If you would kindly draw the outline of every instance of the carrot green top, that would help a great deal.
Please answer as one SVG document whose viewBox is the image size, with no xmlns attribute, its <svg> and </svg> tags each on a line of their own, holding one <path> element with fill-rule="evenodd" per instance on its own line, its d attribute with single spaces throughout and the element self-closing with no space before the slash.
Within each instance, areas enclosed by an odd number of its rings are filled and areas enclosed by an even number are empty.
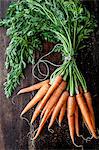
<svg viewBox="0 0 99 150">
<path fill-rule="evenodd" d="M 68 80 L 68 88 L 70 91 L 70 95 L 74 95 L 77 90 L 78 85 L 81 84 L 84 90 L 87 91 L 87 88 L 85 80 L 83 76 L 77 67 L 75 57 L 79 50 L 80 50 L 86 46 L 82 44 L 83 40 L 88 38 L 93 31 L 96 25 L 94 18 L 89 12 L 82 4 L 79 0 L 18 0 L 17 2 L 11 3 L 8 9 L 5 19 L 0 21 L 0 26 L 3 26 L 7 28 L 7 34 L 11 40 L 7 48 L 6 53 L 6 67 L 10 69 L 10 71 L 7 76 L 7 79 L 5 85 L 5 93 L 8 98 L 12 93 L 16 87 L 20 83 L 20 79 L 23 75 L 23 71 L 26 67 L 26 63 L 35 63 L 32 57 L 35 50 L 41 49 L 41 40 L 47 40 L 56 43 L 54 50 L 54 52 L 61 52 L 62 56 L 63 64 L 57 69 L 55 70 L 50 79 L 52 83 L 57 75 L 61 75 L 64 80 Z"/>
</svg>

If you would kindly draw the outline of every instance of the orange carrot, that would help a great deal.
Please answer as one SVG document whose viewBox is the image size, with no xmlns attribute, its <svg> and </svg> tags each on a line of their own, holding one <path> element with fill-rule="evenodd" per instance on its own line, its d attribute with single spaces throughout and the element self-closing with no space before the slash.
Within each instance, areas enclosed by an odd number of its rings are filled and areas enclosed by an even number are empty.
<svg viewBox="0 0 99 150">
<path fill-rule="evenodd" d="M 95 119 L 94 112 L 92 104 L 92 100 L 90 92 L 86 92 L 85 94 L 84 92 L 84 95 L 88 108 L 90 112 L 90 119 L 91 117 L 92 124 L 94 128 L 95 129 L 96 129 L 95 126 Z"/>
<path fill-rule="evenodd" d="M 89 111 L 86 104 L 83 96 L 81 95 L 83 94 L 77 94 L 76 97 L 77 102 L 82 114 L 84 117 L 85 121 L 87 124 L 94 138 L 98 138 L 96 136 L 96 134 L 91 122 Z"/>
<path fill-rule="evenodd" d="M 59 118 L 59 126 L 61 126 L 62 121 L 64 117 L 66 110 L 66 103 L 64 103 L 60 111 Z"/>
<path fill-rule="evenodd" d="M 74 116 L 76 105 L 76 101 L 74 96 L 69 96 L 67 103 L 67 114 L 68 122 L 70 133 L 71 138 L 73 143 L 74 143 L 74 132 L 75 128 L 74 127 L 75 123 L 74 120 Z"/>
<path fill-rule="evenodd" d="M 75 115 L 75 126 L 76 134 L 79 138 L 79 119 L 78 106 L 76 104 Z"/>
<path fill-rule="evenodd" d="M 49 104 L 49 100 L 46 104 L 46 106 L 44 102 L 42 98 L 42 100 L 40 104 L 34 112 L 31 120 L 31 125 L 33 123 L 39 114 L 41 112 L 41 119 L 44 113 L 45 113 L 46 109 Z M 44 108 L 42 112 L 41 111 L 42 110 L 43 106 L 44 107 Z M 44 106 L 45 105 L 45 108 Z"/>
<path fill-rule="evenodd" d="M 57 88 L 51 96 L 49 100 L 50 102 L 50 104 L 49 104 L 43 117 L 41 123 L 42 121 L 42 125 L 43 123 L 46 118 L 48 114 L 52 108 L 57 102 L 59 99 L 59 98 L 64 90 L 65 90 L 66 86 L 66 82 L 64 81 L 62 81 L 58 88 Z"/>
<path fill-rule="evenodd" d="M 35 109 L 36 111 L 40 105 L 40 104 L 42 100 L 40 101 L 39 101 Z"/>
<path fill-rule="evenodd" d="M 81 94 L 83 94 L 83 90 L 81 86 L 79 86 L 79 90 Z"/>
<path fill-rule="evenodd" d="M 42 111 L 40 117 L 42 118 L 49 104 L 49 101 L 48 101 Z"/>
<path fill-rule="evenodd" d="M 52 85 L 52 88 L 56 87 L 55 90 L 57 88 L 62 81 L 63 80 L 62 76 L 60 76 L 58 75 L 55 79 Z"/>
<path fill-rule="evenodd" d="M 62 77 L 61 76 L 57 76 L 54 82 L 50 87 L 47 93 L 44 97 L 43 101 L 44 105 L 50 97 L 52 93 L 53 93 L 56 88 L 57 90 L 57 88 L 62 81 Z"/>
<path fill-rule="evenodd" d="M 51 110 L 43 123 L 43 124 L 40 123 L 38 130 L 34 138 L 33 137 L 34 140 L 38 137 L 42 130 L 46 122 L 51 115 L 55 107 L 55 105 Z"/>
<path fill-rule="evenodd" d="M 41 101 L 39 102 L 38 103 L 36 107 L 34 112 L 37 111 L 37 110 L 40 105 Z M 32 118 L 31 120 L 31 125 L 32 123 Z"/>
<path fill-rule="evenodd" d="M 41 100 L 47 92 L 50 86 L 47 82 L 47 84 L 44 84 L 44 87 L 43 85 L 34 97 L 26 106 L 23 111 L 22 110 L 21 116 L 34 106 L 37 102 Z"/>
<path fill-rule="evenodd" d="M 37 111 L 35 111 L 33 116 L 32 119 L 32 124 L 36 118 L 39 114 L 42 108 L 43 108 L 47 101 L 50 97 L 51 95 L 54 91 L 59 85 L 62 81 L 62 77 L 61 76 L 57 76 L 54 82 L 50 87 L 47 93 L 44 97 Z M 44 111 L 43 110 L 43 112 L 44 112 Z M 42 114 L 43 114 L 43 113 L 42 112 Z"/>
<path fill-rule="evenodd" d="M 21 89 L 17 94 L 18 96 L 20 94 L 29 92 L 40 89 L 44 84 L 49 83 L 49 80 L 44 80 L 46 81 L 43 81 L 34 85 L 32 85 L 32 86 Z"/>
<path fill-rule="evenodd" d="M 57 104 L 54 110 L 48 127 L 49 129 L 53 124 L 56 118 L 57 117 L 60 110 L 64 103 L 66 103 L 67 99 L 69 95 L 70 94 L 66 91 L 64 91 L 59 99 Z"/>
<path fill-rule="evenodd" d="M 46 95 L 47 98 L 48 96 L 47 100 L 50 96 L 59 85 L 62 81 L 63 80 L 61 76 L 57 76 L 55 79 L 55 80 L 49 89 Z"/>
<path fill-rule="evenodd" d="M 50 103 L 50 100 L 48 100 L 41 113 L 40 117 L 42 118 L 47 108 Z"/>
</svg>

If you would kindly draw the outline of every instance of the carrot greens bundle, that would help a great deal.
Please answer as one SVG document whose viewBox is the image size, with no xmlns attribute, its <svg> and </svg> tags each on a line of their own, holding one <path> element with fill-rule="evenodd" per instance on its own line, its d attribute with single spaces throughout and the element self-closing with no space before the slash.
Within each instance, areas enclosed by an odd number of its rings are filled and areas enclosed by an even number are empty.
<svg viewBox="0 0 99 150">
<path fill-rule="evenodd" d="M 81 49 L 86 46 L 81 44 L 84 39 L 88 38 L 88 37 L 93 30 L 95 26 L 95 23 L 94 18 L 85 7 L 83 7 L 79 0 L 45 0 L 19 0 L 16 2 L 11 3 L 8 9 L 6 17 L 0 21 L 0 26 L 4 26 L 7 30 L 7 36 L 9 36 L 11 41 L 10 42 L 6 50 L 6 62 L 5 64 L 7 69 L 9 69 L 9 70 L 5 84 L 5 93 L 7 97 L 10 97 L 12 94 L 17 85 L 20 84 L 20 80 L 24 73 L 24 69 L 25 69 L 27 64 L 30 63 L 34 63 L 33 54 L 34 54 L 36 50 L 41 50 L 42 41 L 47 40 L 47 41 L 57 43 L 57 45 L 55 49 L 55 52 L 62 52 L 63 59 L 64 61 L 73 58 L 75 54 L 76 56 L 77 50 Z"/>
<path fill-rule="evenodd" d="M 42 14 L 35 13 L 35 11 L 32 11 L 27 1 L 25 0 L 19 0 L 11 3 L 7 11 L 6 15 L 4 19 L 2 17 L 0 20 L 0 27 L 3 27 L 7 29 L 7 35 L 10 39 L 9 45 L 8 46 L 6 50 L 6 57 L 5 66 L 7 70 L 8 68 L 8 72 L 5 84 L 4 83 L 5 94 L 7 97 L 11 97 L 13 93 L 16 88 L 20 83 L 20 79 L 23 78 L 24 78 L 24 71 L 28 63 L 29 64 L 34 64 L 34 60 L 33 56 L 36 50 L 37 51 L 41 51 L 42 49 L 42 41 L 46 39 L 45 38 L 42 33 L 43 27 L 45 27 L 47 20 L 44 18 L 43 18 Z M 52 39 L 52 36 L 50 32 L 46 34 L 48 39 Z M 53 41 L 56 42 L 55 38 Z M 41 25 L 42 23 L 42 27 Z"/>
<path fill-rule="evenodd" d="M 36 139 L 40 133 L 49 117 L 51 117 L 50 122 L 48 128 L 50 129 L 58 116 L 59 120 L 59 125 L 60 125 L 66 113 L 67 115 L 68 123 L 70 134 L 73 144 L 75 144 L 74 138 L 75 134 L 80 137 L 79 120 L 79 110 L 81 111 L 82 117 L 87 128 L 94 138 L 97 138 L 96 134 L 95 119 L 94 113 L 92 105 L 92 100 L 90 92 L 88 91 L 85 79 L 83 75 L 77 66 L 76 60 L 76 56 L 79 50 L 83 49 L 86 45 L 82 42 L 87 39 L 94 30 L 96 23 L 94 19 L 94 16 L 90 14 L 88 10 L 83 6 L 79 0 L 26 0 L 26 5 L 24 5 L 28 7 L 23 10 L 27 13 L 23 15 L 23 16 L 28 18 L 30 22 L 31 30 L 29 29 L 27 34 L 31 33 L 28 40 L 25 33 L 18 29 L 19 31 L 15 31 L 15 35 L 17 33 L 19 37 L 24 34 L 26 40 L 27 38 L 26 46 L 27 50 L 29 45 L 33 46 L 34 42 L 38 48 L 39 47 L 38 43 L 35 43 L 34 38 L 35 40 L 38 34 L 43 40 L 45 39 L 56 44 L 53 49 L 54 52 L 60 52 L 62 56 L 63 63 L 52 73 L 49 80 L 43 81 L 35 85 L 20 90 L 18 93 L 19 94 L 33 91 L 38 89 L 37 94 L 33 98 L 26 106 L 20 115 L 22 116 L 28 111 L 33 108 L 35 104 L 38 104 L 32 116 L 31 122 L 32 124 L 41 112 L 41 121 L 38 129 L 34 139 Z M 10 37 L 14 36 L 10 31 Z M 13 26 L 11 26 L 10 29 L 11 31 Z M 25 54 L 24 50 L 23 52 L 24 56 Z M 22 1 L 20 0 L 19 3 Z M 9 17 L 8 22 L 9 24 Z M 23 65 L 24 67 L 24 62 Z"/>
</svg>

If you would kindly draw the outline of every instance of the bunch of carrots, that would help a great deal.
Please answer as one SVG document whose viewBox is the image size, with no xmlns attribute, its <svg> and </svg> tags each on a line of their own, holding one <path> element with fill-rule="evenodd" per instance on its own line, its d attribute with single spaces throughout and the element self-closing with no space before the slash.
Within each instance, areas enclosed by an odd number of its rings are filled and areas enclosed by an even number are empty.
<svg viewBox="0 0 99 150">
<path fill-rule="evenodd" d="M 67 116 L 69 129 L 71 138 L 73 143 L 75 144 L 74 140 L 75 132 L 78 137 L 80 136 L 79 125 L 79 109 L 80 109 L 84 122 L 88 130 L 94 138 L 97 138 L 96 134 L 95 121 L 94 113 L 92 105 L 92 98 L 90 93 L 87 88 L 86 82 L 84 77 L 78 68 L 76 62 L 76 56 L 79 50 L 83 49 L 86 46 L 83 41 L 88 38 L 93 31 L 96 26 L 96 23 L 93 15 L 91 15 L 89 11 L 85 8 L 79 0 L 53 0 L 55 1 L 47 0 L 26 0 L 28 8 L 33 14 L 34 28 L 36 29 L 37 33 L 31 35 L 38 35 L 42 36 L 42 38 L 46 39 L 50 42 L 56 43 L 52 51 L 55 52 L 61 52 L 62 56 L 63 63 L 52 73 L 49 80 L 46 80 L 32 86 L 19 90 L 18 94 L 29 92 L 36 90 L 38 90 L 37 94 L 33 98 L 26 106 L 20 115 L 22 116 L 37 104 L 36 108 L 34 112 L 31 120 L 31 124 L 33 123 L 40 113 L 41 120 L 38 129 L 34 138 L 35 139 L 38 137 L 48 119 L 50 118 L 50 121 L 48 127 L 50 129 L 58 116 L 59 125 L 61 125 L 63 119 L 66 113 Z M 26 9 L 27 14 L 30 12 Z M 31 31 L 32 33 L 32 28 Z"/>
<path fill-rule="evenodd" d="M 35 139 L 38 137 L 42 130 L 45 124 L 50 117 L 50 121 L 48 127 L 50 129 L 58 116 L 59 125 L 61 125 L 63 119 L 65 115 L 66 114 L 67 114 L 68 124 L 71 138 L 73 143 L 74 143 L 74 140 L 75 132 L 78 137 L 79 137 L 80 133 L 79 132 L 79 110 L 77 109 L 80 109 L 84 122 L 90 132 L 94 138 L 97 138 L 96 134 L 95 121 L 94 113 L 92 105 L 92 100 L 91 95 L 88 91 L 84 92 L 83 91 L 81 86 L 78 87 L 79 89 L 75 95 L 71 96 L 67 88 L 68 83 L 61 77 L 63 76 L 58 75 L 55 79 L 52 85 L 50 82 L 50 80 L 46 80 L 32 86 L 22 89 L 18 92 L 18 95 L 23 93 L 30 92 L 36 90 L 38 90 L 37 94 L 33 97 L 33 98 L 26 106 L 23 110 L 21 114 L 22 117 L 27 111 L 28 111 L 32 108 L 33 108 L 35 104 L 37 104 L 31 120 L 31 124 L 33 123 L 39 114 L 40 114 L 41 120 L 39 127 L 36 134 L 34 138 Z"/>
<path fill-rule="evenodd" d="M 21 113 L 21 117 L 37 104 L 31 120 L 31 125 L 35 120 L 40 115 L 41 120 L 37 131 L 34 137 L 35 140 L 40 134 L 46 122 L 50 118 L 48 129 L 50 129 L 54 123 L 57 117 L 60 127 L 62 122 L 66 113 L 67 117 L 70 134 L 71 139 L 74 145 L 75 132 L 78 137 L 80 136 L 79 125 L 79 111 L 81 111 L 82 117 L 85 124 L 92 137 L 97 138 L 96 134 L 95 119 L 94 112 L 92 104 L 92 98 L 90 92 L 88 91 L 85 79 L 81 72 L 79 70 L 76 63 L 76 57 L 79 50 L 83 49 L 87 45 L 84 45 L 84 40 L 88 39 L 91 34 L 94 30 L 96 26 L 96 22 L 94 17 L 82 4 L 80 0 L 22 0 L 15 2 L 9 7 L 6 19 L 0 21 L 0 24 L 8 28 L 7 33 L 10 37 L 11 41 L 8 48 L 6 53 L 7 55 L 6 63 L 6 67 L 11 70 L 7 77 L 7 81 L 5 84 L 5 92 L 7 97 L 11 96 L 12 92 L 16 86 L 19 82 L 22 75 L 23 69 L 26 68 L 26 64 L 34 62 L 32 58 L 34 51 L 40 47 L 42 42 L 46 40 L 50 42 L 56 43 L 52 51 L 53 52 L 61 53 L 62 57 L 62 63 L 51 75 L 49 80 L 46 80 L 29 87 L 21 89 L 18 93 L 18 95 L 24 93 L 33 91 L 38 90 L 37 94 L 33 98 L 26 106 Z M 44 56 L 39 60 L 47 67 L 49 67 L 45 64 L 49 61 L 45 60 L 41 61 Z M 39 64 L 37 61 L 36 67 L 38 64 L 38 70 L 40 70 Z M 40 73 L 44 76 L 46 74 Z M 48 54 L 45 55 L 48 56 Z"/>
<path fill-rule="evenodd" d="M 50 0 L 44 1 L 40 0 L 40 2 L 36 0 L 35 1 L 31 0 L 27 0 L 28 4 L 32 11 L 36 13 L 33 14 L 40 14 L 45 18 L 46 22 L 41 28 L 40 32 L 50 41 L 49 35 L 51 34 L 51 41 L 55 38 L 56 44 L 53 49 L 54 52 L 61 52 L 62 56 L 63 64 L 54 71 L 48 80 L 43 81 L 30 87 L 25 88 L 20 90 L 18 94 L 29 92 L 36 90 L 38 90 L 37 94 L 33 98 L 26 106 L 20 115 L 22 116 L 37 104 L 31 120 L 31 125 L 35 120 L 39 114 L 41 119 L 38 129 L 34 138 L 35 139 L 38 137 L 48 119 L 50 118 L 50 123 L 49 121 L 48 129 L 50 129 L 58 116 L 58 120 L 60 126 L 66 113 L 67 117 L 70 134 L 71 139 L 74 145 L 76 143 L 74 142 L 75 132 L 78 137 L 80 136 L 79 125 L 79 109 L 80 109 L 84 122 L 88 130 L 92 135 L 92 137 L 97 138 L 96 133 L 95 121 L 94 112 L 92 105 L 92 98 L 90 93 L 87 88 L 86 82 L 83 75 L 79 70 L 76 63 L 76 55 L 78 51 L 82 49 L 86 45 L 82 45 L 82 41 L 83 41 L 89 37 L 91 33 L 94 29 L 96 25 L 94 18 L 85 7 L 84 8 L 79 0 L 62 0 L 48 1 Z"/>
</svg>

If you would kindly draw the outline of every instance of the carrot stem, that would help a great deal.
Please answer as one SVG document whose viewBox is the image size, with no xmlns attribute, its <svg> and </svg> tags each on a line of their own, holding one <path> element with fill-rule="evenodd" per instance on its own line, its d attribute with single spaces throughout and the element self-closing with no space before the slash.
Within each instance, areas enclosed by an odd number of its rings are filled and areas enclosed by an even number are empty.
<svg viewBox="0 0 99 150">
<path fill-rule="evenodd" d="M 79 94 L 77 94 L 76 97 L 77 102 L 79 107 L 80 107 L 81 112 L 84 117 L 85 121 L 87 124 L 94 138 L 97 138 L 96 135 L 94 128 L 92 125 L 90 117 L 89 111 L 86 104 L 84 99 L 81 93 Z"/>
</svg>

